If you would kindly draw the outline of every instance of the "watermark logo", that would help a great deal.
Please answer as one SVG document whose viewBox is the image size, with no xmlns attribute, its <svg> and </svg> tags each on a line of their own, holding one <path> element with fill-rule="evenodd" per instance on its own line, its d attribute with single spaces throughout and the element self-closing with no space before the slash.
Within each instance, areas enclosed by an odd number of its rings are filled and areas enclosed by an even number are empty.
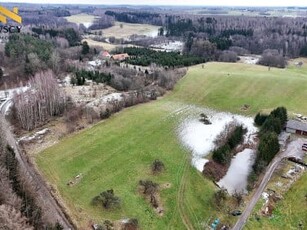
<svg viewBox="0 0 307 230">
<path fill-rule="evenodd" d="M 0 7 L 0 22 L 3 22 L 1 23 L 6 24 L 7 22 L 7 18 L 9 18 L 14 21 L 21 24 L 22 22 L 22 17 L 18 15 L 18 8 L 16 7 L 14 7 L 12 11 L 9 10 L 1 6 Z"/>
<path fill-rule="evenodd" d="M 22 18 L 19 14 L 18 16 L 18 8 L 16 7 L 13 8 L 12 11 L 0 5 L 0 43 L 9 39 L 9 36 L 10 34 L 19 33 L 21 32 L 22 26 L 20 25 L 13 25 L 8 24 L 8 19 L 10 19 L 10 21 L 13 21 L 20 24 L 22 23 Z"/>
</svg>

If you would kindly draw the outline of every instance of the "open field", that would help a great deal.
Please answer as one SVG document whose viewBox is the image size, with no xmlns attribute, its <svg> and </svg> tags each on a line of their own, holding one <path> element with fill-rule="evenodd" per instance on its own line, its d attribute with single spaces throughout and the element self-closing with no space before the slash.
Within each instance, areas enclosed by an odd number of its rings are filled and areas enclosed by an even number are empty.
<svg viewBox="0 0 307 230">
<path fill-rule="evenodd" d="M 118 46 L 119 48 L 119 45 L 109 44 L 111 43 L 101 42 L 95 41 L 89 38 L 85 38 L 87 39 L 83 39 L 82 42 L 86 41 L 87 42 L 89 46 L 94 46 L 101 47 L 105 50 L 110 51 L 116 49 Z"/>
<path fill-rule="evenodd" d="M 94 22 L 94 21 L 96 17 L 93 15 L 92 15 L 81 13 L 82 14 L 78 14 L 67 17 L 64 17 L 70 22 L 79 24 L 83 23 L 86 26 Z"/>
<path fill-rule="evenodd" d="M 160 100 L 126 109 L 107 120 L 100 122 L 92 128 L 71 136 L 64 138 L 61 142 L 37 155 L 36 162 L 42 172 L 48 180 L 59 192 L 82 230 L 88 226 L 88 221 L 92 219 L 97 221 L 105 219 L 119 220 L 125 218 L 137 218 L 142 229 L 186 229 L 188 225 L 198 229 L 210 218 L 220 217 L 229 223 L 234 223 L 236 218 L 219 215 L 211 202 L 212 196 L 215 190 L 213 183 L 205 178 L 194 168 L 190 166 L 190 154 L 180 143 L 177 133 L 178 125 L 184 115 L 180 111 L 183 105 L 193 104 L 200 106 L 249 115 L 253 115 L 260 110 L 269 110 L 283 104 L 291 111 L 307 115 L 307 103 L 301 103 L 307 96 L 306 87 L 307 83 L 306 68 L 291 68 L 283 70 L 272 68 L 269 72 L 267 67 L 243 64 L 207 63 L 203 69 L 201 65 L 189 68 L 188 74 L 178 83 L 173 91 Z M 159 217 L 150 206 L 138 193 L 137 184 L 140 179 L 150 179 L 161 184 L 170 183 L 172 187 L 161 190 L 161 197 L 165 211 L 163 216 Z M 91 199 L 101 192 L 111 188 L 122 200 L 122 209 L 113 211 L 107 211 L 91 205 Z M 166 171 L 158 176 L 150 174 L 150 164 L 157 158 L 163 161 L 166 166 Z M 67 186 L 67 182 L 82 172 L 81 181 L 73 186 Z M 250 105 L 250 109 L 244 112 L 240 109 L 245 104 Z"/>
<path fill-rule="evenodd" d="M 287 107 L 290 112 L 298 112 L 303 114 L 307 114 L 307 104 L 302 102 L 307 96 L 306 84 L 307 86 L 306 64 L 302 68 L 298 68 L 291 66 L 286 69 L 280 69 L 272 68 L 269 72 L 267 67 L 255 65 L 219 63 L 207 63 L 203 69 L 199 66 L 190 69 L 186 77 L 180 81 L 174 91 L 167 99 L 173 101 L 177 101 L 199 105 L 217 109 L 223 111 L 227 111 L 249 115 L 253 115 L 259 111 L 269 111 L 278 106 L 282 105 Z M 250 105 L 250 109 L 242 112 L 241 108 L 244 104 Z"/>
<path fill-rule="evenodd" d="M 124 47 L 138 47 L 140 46 L 130 45 L 132 44 L 118 45 L 112 44 L 105 42 L 103 42 L 95 41 L 89 38 L 86 38 L 82 40 L 82 42 L 86 41 L 87 42 L 89 46 L 93 46 L 102 47 L 104 50 L 111 51 L 117 48 Z"/>
<path fill-rule="evenodd" d="M 110 219 L 115 220 L 128 217 L 137 217 L 143 229 L 164 229 L 168 228 L 185 229 L 180 217 L 177 199 L 190 209 L 195 228 L 199 229 L 204 218 L 209 218 L 209 213 L 204 213 L 203 209 L 211 207 L 211 200 L 214 190 L 214 185 L 209 181 L 204 179 L 188 162 L 188 154 L 181 146 L 176 137 L 176 120 L 168 116 L 171 111 L 169 102 L 163 101 L 156 103 L 151 103 L 130 108 L 125 111 L 114 116 L 106 122 L 102 122 L 91 129 L 80 133 L 74 136 L 66 138 L 59 144 L 43 152 L 37 159 L 38 164 L 51 183 L 56 185 L 67 205 L 73 211 L 73 216 L 83 228 L 87 225 L 89 219 Z M 170 183 L 172 188 L 162 190 L 161 194 L 165 213 L 163 217 L 159 217 L 137 192 L 137 184 L 140 179 L 151 179 L 161 184 Z M 90 203 L 92 198 L 104 190 L 114 188 L 116 194 L 120 196 L 123 202 L 122 209 L 115 211 L 104 211 L 100 208 L 93 207 Z M 166 166 L 166 172 L 157 177 L 150 174 L 150 164 L 157 158 L 162 160 Z M 83 176 L 81 182 L 74 186 L 70 187 L 65 184 L 81 172 Z M 184 186 L 180 193 L 178 191 L 181 186 Z M 194 222 L 195 218 L 200 222 Z"/>
<path fill-rule="evenodd" d="M 125 38 L 129 38 L 129 37 L 134 34 L 141 35 L 153 36 L 157 36 L 158 32 L 159 26 L 157 26 L 146 24 L 135 24 L 120 22 L 115 22 L 115 26 L 105 29 L 102 30 L 104 38 L 105 37 Z M 93 30 L 96 31 L 100 31 L 98 30 Z M 120 25 L 122 25 L 122 29 L 121 27 Z"/>
</svg>

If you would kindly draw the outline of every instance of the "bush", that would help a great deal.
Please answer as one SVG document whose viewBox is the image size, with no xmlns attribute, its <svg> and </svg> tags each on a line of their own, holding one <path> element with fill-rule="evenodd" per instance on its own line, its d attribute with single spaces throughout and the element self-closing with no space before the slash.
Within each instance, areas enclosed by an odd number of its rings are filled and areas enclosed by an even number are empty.
<svg viewBox="0 0 307 230">
<path fill-rule="evenodd" d="M 223 204 L 221 203 L 227 199 L 227 191 L 225 189 L 221 189 L 214 193 L 214 203 L 219 207 Z"/>
<path fill-rule="evenodd" d="M 277 50 L 272 50 L 268 49 L 263 52 L 263 54 L 258 62 L 258 64 L 268 66 L 270 67 L 285 68 L 285 67 L 287 63 L 284 57 L 282 55 L 281 56 Z"/>
<path fill-rule="evenodd" d="M 221 62 L 237 62 L 238 56 L 236 55 L 238 54 L 233 51 L 226 50 L 224 51 L 223 51 L 219 57 L 218 61 L 219 60 Z"/>
<path fill-rule="evenodd" d="M 107 190 L 101 193 L 97 196 L 93 198 L 92 203 L 95 205 L 101 205 L 104 207 L 102 208 L 109 209 L 116 208 L 120 207 L 121 201 L 119 197 L 115 196 L 114 191 L 113 189 L 109 189 L 111 190 Z"/>
<path fill-rule="evenodd" d="M 226 175 L 227 171 L 227 167 L 223 165 L 219 164 L 214 161 L 209 161 L 209 162 L 205 164 L 205 166 L 203 170 L 203 174 L 210 179 L 215 181 L 219 181 L 221 179 Z"/>
<path fill-rule="evenodd" d="M 143 187 L 143 194 L 148 195 L 152 195 L 157 192 L 158 188 L 158 184 L 153 182 L 154 181 L 148 180 L 144 180 L 146 181 L 140 180 L 139 183 L 139 185 Z"/>
<path fill-rule="evenodd" d="M 152 171 L 153 173 L 157 173 L 162 172 L 165 168 L 164 163 L 161 161 L 157 159 L 152 163 Z"/>
</svg>

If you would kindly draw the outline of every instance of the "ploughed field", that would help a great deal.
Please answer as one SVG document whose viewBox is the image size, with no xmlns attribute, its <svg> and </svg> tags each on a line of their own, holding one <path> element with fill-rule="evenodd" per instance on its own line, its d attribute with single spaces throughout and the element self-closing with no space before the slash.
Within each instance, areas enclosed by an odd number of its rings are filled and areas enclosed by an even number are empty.
<svg viewBox="0 0 307 230">
<path fill-rule="evenodd" d="M 189 68 L 187 75 L 176 85 L 175 89 L 160 100 L 126 109 L 97 124 L 93 127 L 62 139 L 60 143 L 49 148 L 37 155 L 36 162 L 39 168 L 48 181 L 56 188 L 67 207 L 80 228 L 87 228 L 90 220 L 97 222 L 104 220 L 119 220 L 129 218 L 137 218 L 142 229 L 187 229 L 185 228 L 203 229 L 204 224 L 218 217 L 230 224 L 236 222 L 236 217 L 221 216 L 213 203 L 212 197 L 216 189 L 212 182 L 203 177 L 191 164 L 191 153 L 180 141 L 178 134 L 178 128 L 180 124 L 192 111 L 194 106 L 212 108 L 218 110 L 252 116 L 259 111 L 269 111 L 278 106 L 285 106 L 290 111 L 307 115 L 307 104 L 302 102 L 307 96 L 307 72 L 304 66 L 299 69 L 292 66 L 287 69 L 278 69 L 272 68 L 269 72 L 267 67 L 243 64 L 207 63 Z M 140 194 L 138 187 L 138 181 L 148 179 L 160 184 L 160 200 L 164 210 L 162 216 L 158 215 L 147 201 Z M 113 189 L 115 194 L 121 198 L 121 208 L 109 211 L 91 204 L 92 198 L 109 189 Z M 166 168 L 161 174 L 153 175 L 150 168 L 151 164 L 156 159 L 162 160 Z M 68 182 L 74 179 L 77 175 L 81 175 L 74 185 L 67 186 Z"/>
</svg>

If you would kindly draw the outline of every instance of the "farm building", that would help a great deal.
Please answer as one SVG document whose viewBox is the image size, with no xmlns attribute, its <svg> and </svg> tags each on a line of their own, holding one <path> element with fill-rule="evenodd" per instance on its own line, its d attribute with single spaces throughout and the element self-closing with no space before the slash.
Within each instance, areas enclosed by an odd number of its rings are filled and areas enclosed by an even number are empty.
<svg viewBox="0 0 307 230">
<path fill-rule="evenodd" d="M 122 61 L 129 57 L 130 56 L 126 53 L 122 53 L 124 54 L 117 54 L 112 56 L 112 59 L 116 61 Z"/>
<path fill-rule="evenodd" d="M 289 120 L 286 125 L 286 131 L 290 133 L 293 133 L 301 135 L 306 135 L 307 137 L 307 123 L 305 123 L 295 120 Z"/>
<path fill-rule="evenodd" d="M 99 56 L 101 57 L 99 58 L 106 59 L 110 59 L 111 58 L 111 54 L 110 56 L 109 52 L 105 51 L 102 51 Z"/>
</svg>

